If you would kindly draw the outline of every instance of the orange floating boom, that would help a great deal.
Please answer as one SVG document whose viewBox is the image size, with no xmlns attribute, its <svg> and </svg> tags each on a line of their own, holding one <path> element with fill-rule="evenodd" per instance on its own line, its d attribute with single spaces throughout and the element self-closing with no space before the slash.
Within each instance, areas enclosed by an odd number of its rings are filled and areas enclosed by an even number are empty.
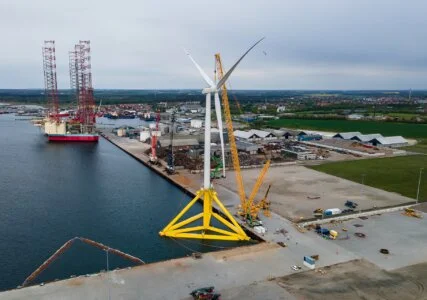
<svg viewBox="0 0 427 300">
<path fill-rule="evenodd" d="M 107 246 L 103 244 L 86 238 L 78 237 L 74 237 L 68 241 L 63 245 L 51 256 L 41 265 L 29 276 L 26 278 L 22 285 L 23 287 L 27 286 L 39 275 L 58 257 L 71 247 L 73 243 L 77 240 L 79 240 L 89 245 L 93 246 L 102 250 L 107 251 L 122 257 L 131 261 L 137 264 L 145 264 L 145 262 L 138 258 L 134 256 L 125 253 L 121 251 Z"/>
</svg>

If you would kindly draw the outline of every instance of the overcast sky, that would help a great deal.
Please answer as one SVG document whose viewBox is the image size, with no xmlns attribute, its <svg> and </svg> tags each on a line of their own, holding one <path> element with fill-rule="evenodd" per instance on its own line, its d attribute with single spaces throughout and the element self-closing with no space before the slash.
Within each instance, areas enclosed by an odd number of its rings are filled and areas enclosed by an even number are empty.
<svg viewBox="0 0 427 300">
<path fill-rule="evenodd" d="M 427 0 L 256 0 L 209 1 L 197 0 L 164 1 L 128 0 L 75 0 L 71 1 L 51 0 L 0 0 L 0 88 L 43 88 L 43 80 L 41 48 L 45 39 L 56 39 L 59 88 L 69 88 L 68 63 L 68 52 L 79 39 L 90 39 L 92 46 L 92 65 L 94 88 L 160 89 L 173 88 L 204 88 L 204 83 L 182 49 L 186 47 L 208 74 L 213 74 L 215 53 L 220 51 L 225 68 L 229 68 L 251 44 L 262 36 L 267 36 L 265 40 L 246 57 L 231 78 L 232 88 L 238 89 L 427 89 Z"/>
</svg>

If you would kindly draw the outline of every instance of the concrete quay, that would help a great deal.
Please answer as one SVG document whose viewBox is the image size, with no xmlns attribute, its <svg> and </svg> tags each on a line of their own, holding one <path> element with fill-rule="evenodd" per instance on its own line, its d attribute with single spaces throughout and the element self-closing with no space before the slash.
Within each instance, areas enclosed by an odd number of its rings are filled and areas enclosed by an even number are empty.
<svg viewBox="0 0 427 300">
<path fill-rule="evenodd" d="M 378 251 L 379 244 L 369 248 L 369 253 L 362 251 L 357 240 L 351 236 L 351 241 L 345 240 L 329 241 L 312 232 L 306 232 L 284 217 L 273 212 L 271 218 L 261 217 L 267 231 L 260 239 L 266 241 L 252 246 L 245 246 L 203 254 L 201 259 L 186 257 L 119 270 L 78 277 L 31 287 L 13 290 L 0 293 L 0 300 L 23 299 L 175 299 L 191 299 L 188 294 L 194 289 L 206 286 L 215 286 L 216 290 L 222 294 L 222 299 L 300 299 L 295 293 L 291 293 L 280 284 L 278 278 L 289 276 L 293 273 L 313 272 L 304 267 L 299 271 L 294 271 L 290 268 L 294 265 L 302 266 L 303 256 L 317 254 L 320 258 L 316 265 L 317 269 L 366 258 L 376 264 L 376 258 L 372 253 Z M 102 134 L 112 143 L 185 191 L 190 197 L 201 187 L 201 174 L 192 174 L 184 170 L 175 175 L 168 176 L 164 171 L 164 166 L 152 166 L 148 161 L 148 156 L 144 154 L 147 146 L 135 140 L 121 138 L 106 132 Z M 239 197 L 232 188 L 213 182 L 220 199 L 232 214 L 236 214 Z M 396 230 L 395 234 L 405 235 L 406 230 L 413 230 L 418 227 L 419 221 L 393 213 L 386 218 L 390 224 L 401 218 L 406 221 L 405 233 Z M 387 231 L 387 225 L 379 228 L 366 226 L 368 238 L 374 230 L 377 242 L 383 231 Z M 395 259 L 407 248 L 412 248 L 412 254 L 416 249 L 408 243 L 404 243 L 400 247 Z M 381 260 L 378 264 L 384 269 L 387 260 Z M 423 234 L 417 235 L 422 238 L 427 232 L 427 226 Z M 278 242 L 284 243 L 286 247 L 278 246 Z M 390 266 L 386 269 L 394 269 L 397 265 Z M 408 263 L 418 263 L 407 259 Z M 424 243 L 420 249 L 425 250 Z M 405 264 L 398 264 L 399 268 Z M 247 230 L 252 231 L 243 224 Z"/>
</svg>

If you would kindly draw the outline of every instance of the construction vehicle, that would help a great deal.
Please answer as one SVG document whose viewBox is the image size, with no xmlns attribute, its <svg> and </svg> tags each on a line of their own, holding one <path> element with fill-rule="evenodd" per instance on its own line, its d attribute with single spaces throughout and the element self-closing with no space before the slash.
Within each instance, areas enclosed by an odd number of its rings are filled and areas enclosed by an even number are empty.
<svg viewBox="0 0 427 300">
<path fill-rule="evenodd" d="M 218 156 L 214 155 L 213 154 L 212 159 L 215 163 L 216 164 L 215 168 L 211 173 L 211 179 L 218 179 L 224 176 L 221 175 L 220 169 L 222 169 L 222 162 L 221 157 L 216 157 Z"/>
<path fill-rule="evenodd" d="M 214 287 L 212 286 L 210 287 L 200 288 L 192 291 L 190 294 L 193 298 L 195 300 L 219 300 L 221 295 L 214 292 Z"/>
<path fill-rule="evenodd" d="M 419 212 L 411 208 L 405 208 L 403 213 L 401 214 L 408 216 L 418 218 L 423 218 L 423 215 Z"/>
<path fill-rule="evenodd" d="M 344 205 L 349 208 L 352 209 L 356 209 L 358 205 L 357 203 L 349 200 L 347 200 Z"/>
<path fill-rule="evenodd" d="M 151 142 L 151 152 L 149 158 L 149 162 L 152 164 L 156 165 L 159 163 L 158 160 L 157 156 L 156 151 L 158 144 L 157 139 L 159 131 L 160 113 L 161 112 L 157 112 L 156 119 L 156 123 L 155 132 L 153 132 L 150 128 Z"/>
<path fill-rule="evenodd" d="M 221 94 L 224 110 L 225 119 L 227 128 L 233 166 L 236 177 L 237 188 L 240 200 L 239 215 L 242 216 L 251 227 L 256 225 L 258 218 L 258 213 L 260 209 L 258 204 L 254 203 L 254 199 L 263 181 L 265 175 L 270 165 L 270 160 L 267 161 L 256 182 L 248 199 L 246 195 L 243 183 L 236 141 L 234 133 L 226 85 L 224 84 L 221 88 Z M 221 60 L 220 53 L 215 54 L 216 70 L 219 80 L 223 79 L 224 72 Z"/>
</svg>

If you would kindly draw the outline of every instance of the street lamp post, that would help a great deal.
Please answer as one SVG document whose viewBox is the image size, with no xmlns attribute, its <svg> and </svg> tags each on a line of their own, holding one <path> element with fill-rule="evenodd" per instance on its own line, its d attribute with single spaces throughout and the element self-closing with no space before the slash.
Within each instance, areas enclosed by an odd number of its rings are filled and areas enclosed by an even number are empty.
<svg viewBox="0 0 427 300">
<path fill-rule="evenodd" d="M 416 203 L 420 202 L 419 201 L 419 197 L 420 189 L 422 174 L 423 168 L 420 168 L 419 178 L 418 183 L 417 194 L 416 199 Z"/>
<path fill-rule="evenodd" d="M 362 198 L 364 190 L 364 182 L 366 174 L 361 174 L 361 185 L 362 183 L 361 190 L 361 198 Z M 361 208 L 359 206 L 359 213 L 361 212 Z"/>
<path fill-rule="evenodd" d="M 108 248 L 104 251 L 106 251 L 106 255 L 107 271 L 106 275 L 107 279 L 108 293 L 108 299 L 111 300 L 110 288 L 109 279 L 109 272 L 108 274 L 109 270 L 109 248 Z"/>
</svg>

